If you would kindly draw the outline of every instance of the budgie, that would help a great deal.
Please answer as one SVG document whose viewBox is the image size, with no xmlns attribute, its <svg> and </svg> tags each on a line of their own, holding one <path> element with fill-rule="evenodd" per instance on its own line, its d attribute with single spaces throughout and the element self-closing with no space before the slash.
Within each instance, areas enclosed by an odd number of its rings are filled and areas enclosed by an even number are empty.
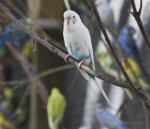
<svg viewBox="0 0 150 129">
<path fill-rule="evenodd" d="M 4 112 L 3 113 L 8 119 L 12 121 L 16 121 L 17 119 L 17 117 L 12 110 L 7 107 L 6 108 L 6 104 L 5 106 L 1 101 L 0 104 L 0 112 Z"/>
<path fill-rule="evenodd" d="M 100 64 L 104 71 L 105 72 L 109 75 L 114 77 L 114 78 L 118 79 L 118 74 L 116 70 L 114 69 L 113 65 L 113 61 L 110 56 L 108 52 L 100 51 L 96 53 L 95 56 L 99 64 Z"/>
<path fill-rule="evenodd" d="M 0 47 L 2 47 L 6 42 L 15 43 L 22 39 L 26 36 L 26 32 L 22 31 L 18 28 L 16 24 L 12 23 L 8 25 L 7 25 L 1 33 L 0 38 Z M 20 22 L 25 25 L 26 25 L 27 28 L 29 28 L 31 23 L 31 21 L 28 17 L 27 19 L 20 19 Z"/>
<path fill-rule="evenodd" d="M 97 9 L 98 12 L 101 18 L 103 24 L 107 27 L 109 31 L 115 35 L 117 35 L 117 28 L 115 23 L 113 11 L 109 4 L 108 0 L 96 0 L 95 2 Z"/>
<path fill-rule="evenodd" d="M 11 107 L 12 109 L 12 102 L 13 96 L 14 96 L 12 91 L 9 87 L 5 87 L 3 90 L 3 92 L 5 99 L 4 98 L 3 103 L 5 106 L 10 108 Z"/>
<path fill-rule="evenodd" d="M 100 125 L 110 129 L 126 129 L 126 127 L 124 123 L 116 116 L 112 114 L 107 110 L 105 109 L 101 109 L 101 110 L 96 116 L 97 119 Z"/>
<path fill-rule="evenodd" d="M 142 88 L 146 91 L 148 88 L 148 86 L 146 82 L 145 83 L 141 76 L 140 70 L 138 66 L 135 61 L 131 58 L 127 57 L 129 58 L 126 59 L 128 63 L 126 65 L 125 59 L 122 59 L 122 64 L 125 70 L 133 83 L 133 84 L 138 85 L 138 83 L 134 75 L 135 74 L 140 84 L 141 87 L 142 85 Z M 130 91 L 129 93 L 129 90 L 126 90 L 126 92 L 130 99 L 131 98 L 132 100 L 133 97 Z M 126 80 L 125 79 L 124 76 L 122 74 L 122 79 Z M 129 64 L 130 66 L 128 68 L 128 65 Z M 129 68 L 131 67 L 132 69 Z M 133 73 L 132 71 L 133 69 Z"/>
<path fill-rule="evenodd" d="M 12 124 L 14 123 L 12 123 L 5 118 L 1 112 L 0 113 L 0 129 L 16 129 L 16 127 Z"/>
<path fill-rule="evenodd" d="M 81 69 L 80 68 L 81 65 L 84 64 L 88 66 L 94 70 L 95 70 L 95 66 L 94 62 L 93 51 L 90 34 L 87 28 L 82 22 L 78 14 L 75 12 L 71 10 L 68 10 L 64 12 L 64 23 L 63 34 L 65 43 L 65 47 L 66 47 L 69 53 L 65 58 L 66 62 L 69 56 L 71 56 L 74 60 L 79 61 L 77 67 L 84 77 L 88 80 L 92 79 L 95 83 L 107 101 L 109 103 L 110 103 L 108 98 L 101 86 L 98 82 L 97 78 L 94 77 L 94 76 L 87 72 Z"/>
<path fill-rule="evenodd" d="M 31 57 L 33 51 L 31 42 L 29 40 L 28 43 L 27 41 L 23 47 L 22 52 L 24 56 L 28 58 Z"/>
<path fill-rule="evenodd" d="M 124 54 L 128 56 L 129 55 L 135 56 L 136 57 L 134 57 L 138 64 L 138 59 L 137 61 L 136 56 L 139 56 L 138 54 L 138 50 L 137 49 L 135 40 L 133 36 L 135 32 L 135 29 L 132 27 L 128 25 L 124 27 L 120 32 L 118 38 L 118 42 L 124 53 Z"/>
<path fill-rule="evenodd" d="M 147 73 L 144 68 L 144 67 L 141 62 L 140 56 L 136 45 L 136 42 L 133 36 L 135 32 L 135 30 L 132 26 L 128 25 L 126 25 L 120 32 L 118 38 L 118 42 L 123 51 L 126 56 L 126 57 L 131 56 L 133 59 L 138 65 L 140 69 L 143 73 L 148 81 L 150 81 L 149 78 L 149 77 Z"/>
<path fill-rule="evenodd" d="M 53 88 L 50 95 L 48 99 L 47 108 L 48 120 L 49 128 L 52 129 L 58 129 L 59 127 L 59 125 L 63 118 L 66 107 L 66 102 L 65 98 L 61 93 L 58 88 Z"/>
<path fill-rule="evenodd" d="M 1 104 L 9 110 L 13 112 L 16 108 L 18 103 L 18 96 L 15 95 L 17 94 L 14 94 L 11 88 L 7 87 L 6 86 L 3 90 L 4 99 L 1 101 Z M 14 118 L 12 114 L 12 120 Z"/>
</svg>

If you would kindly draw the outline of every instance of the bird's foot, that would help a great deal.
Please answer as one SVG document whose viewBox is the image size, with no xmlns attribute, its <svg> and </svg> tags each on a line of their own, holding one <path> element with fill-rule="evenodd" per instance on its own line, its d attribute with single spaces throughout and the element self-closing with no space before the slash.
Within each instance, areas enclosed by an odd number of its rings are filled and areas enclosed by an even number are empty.
<svg viewBox="0 0 150 129">
<path fill-rule="evenodd" d="M 82 60 L 77 64 L 77 68 L 80 69 L 81 65 L 83 64 L 84 60 Z"/>
<path fill-rule="evenodd" d="M 71 55 L 72 54 L 68 54 L 64 57 L 66 58 L 64 59 L 67 64 L 68 60 L 68 59 Z"/>
</svg>

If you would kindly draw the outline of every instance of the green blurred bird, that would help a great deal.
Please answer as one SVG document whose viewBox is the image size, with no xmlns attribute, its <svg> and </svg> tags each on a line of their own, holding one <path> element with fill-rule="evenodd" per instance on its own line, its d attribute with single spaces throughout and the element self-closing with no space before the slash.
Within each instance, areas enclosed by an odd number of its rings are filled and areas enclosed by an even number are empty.
<svg viewBox="0 0 150 129">
<path fill-rule="evenodd" d="M 52 129 L 58 129 L 59 127 L 59 125 L 63 118 L 66 107 L 66 102 L 65 98 L 61 93 L 58 88 L 53 88 L 50 95 L 48 99 L 47 107 L 48 119 L 49 128 Z"/>
<path fill-rule="evenodd" d="M 96 59 L 100 65 L 103 69 L 105 73 L 113 77 L 118 80 L 118 76 L 117 72 L 113 67 L 113 61 L 111 57 L 108 52 L 100 51 L 98 51 L 95 55 Z"/>
</svg>

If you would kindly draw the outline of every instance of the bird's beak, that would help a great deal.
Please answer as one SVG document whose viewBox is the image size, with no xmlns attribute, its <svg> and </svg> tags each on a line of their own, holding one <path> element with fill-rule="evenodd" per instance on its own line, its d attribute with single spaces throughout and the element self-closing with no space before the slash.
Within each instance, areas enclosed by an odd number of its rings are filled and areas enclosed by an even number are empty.
<svg viewBox="0 0 150 129">
<path fill-rule="evenodd" d="M 68 26 L 70 22 L 70 18 L 67 18 L 67 24 Z"/>
</svg>

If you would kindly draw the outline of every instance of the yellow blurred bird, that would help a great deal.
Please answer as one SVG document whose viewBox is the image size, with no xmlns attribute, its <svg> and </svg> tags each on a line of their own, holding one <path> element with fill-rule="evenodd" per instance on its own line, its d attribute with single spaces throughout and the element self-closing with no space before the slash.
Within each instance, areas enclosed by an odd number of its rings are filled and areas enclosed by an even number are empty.
<svg viewBox="0 0 150 129">
<path fill-rule="evenodd" d="M 125 59 L 122 59 L 122 64 L 126 72 L 131 80 L 133 84 L 137 85 L 141 84 L 139 85 L 146 91 L 148 88 L 148 86 L 146 82 L 142 79 L 139 67 L 138 66 L 135 61 L 128 57 L 125 62 Z M 129 92 L 127 92 L 128 96 L 129 96 L 131 97 L 129 98 L 133 98 L 131 94 L 129 95 Z M 123 73 L 122 76 L 123 80 L 125 80 L 124 75 L 123 77 Z M 126 62 L 127 60 L 128 64 Z"/>
<path fill-rule="evenodd" d="M 7 129 L 5 128 L 10 129 L 16 129 L 16 127 L 12 124 L 14 123 L 12 123 L 5 118 L 1 112 L 0 113 L 0 129 Z"/>
</svg>

